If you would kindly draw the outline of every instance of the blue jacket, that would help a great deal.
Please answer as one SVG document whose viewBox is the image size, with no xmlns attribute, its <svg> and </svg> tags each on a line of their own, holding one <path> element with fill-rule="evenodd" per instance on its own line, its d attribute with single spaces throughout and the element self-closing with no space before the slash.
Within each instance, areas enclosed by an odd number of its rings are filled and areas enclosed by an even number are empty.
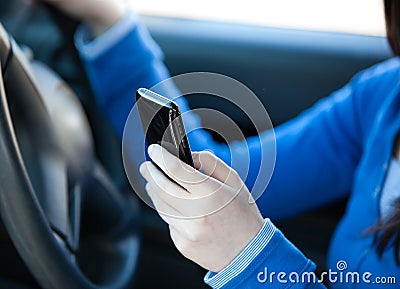
<svg viewBox="0 0 400 289">
<path fill-rule="evenodd" d="M 275 169 L 268 187 L 257 202 L 262 214 L 272 220 L 293 215 L 330 202 L 350 194 L 347 210 L 334 235 L 329 252 L 328 268 L 339 273 L 358 272 L 362 278 L 362 273 L 371 272 L 367 282 L 360 279 L 360 283 L 330 280 L 330 288 L 365 288 L 369 279 L 368 288 L 378 281 L 377 277 L 394 277 L 400 283 L 400 269 L 395 263 L 392 249 L 387 250 L 380 260 L 377 255 L 373 242 L 374 236 L 365 232 L 379 219 L 379 200 L 395 138 L 400 128 L 400 61 L 394 58 L 357 74 L 346 86 L 323 99 L 291 121 L 275 128 L 277 153 Z M 151 87 L 170 76 L 162 61 L 162 53 L 143 26 L 138 23 L 131 25 L 119 23 L 127 27 L 121 30 L 118 40 L 99 51 L 89 54 L 85 43 L 78 45 L 99 104 L 119 135 L 122 136 L 125 121 L 134 103 L 134 94 L 138 87 Z M 320 288 L 324 285 L 309 282 L 284 283 L 274 282 L 261 282 L 266 275 L 265 268 L 270 272 L 312 272 L 316 266 L 309 260 L 277 230 L 267 245 L 238 276 L 223 284 L 222 288 Z M 190 135 L 189 141 L 193 151 L 209 149 L 229 163 L 230 159 L 227 146 L 216 143 L 205 130 Z M 261 163 L 260 150 L 267 149 L 271 140 L 270 132 L 263 132 L 262 143 L 253 138 L 246 139 L 251 153 L 250 174 L 245 183 L 251 188 Z M 191 113 L 185 119 L 185 126 L 189 129 L 200 125 L 198 117 Z M 182 97 L 178 102 L 183 111 L 190 110 L 186 102 Z M 232 155 L 238 154 L 244 142 L 235 144 Z M 173 95 L 177 93 L 177 88 L 172 86 L 164 93 Z M 348 269 L 336 267 L 343 265 L 338 261 L 345 261 Z M 374 284 L 379 288 L 388 288 L 380 284 Z"/>
</svg>

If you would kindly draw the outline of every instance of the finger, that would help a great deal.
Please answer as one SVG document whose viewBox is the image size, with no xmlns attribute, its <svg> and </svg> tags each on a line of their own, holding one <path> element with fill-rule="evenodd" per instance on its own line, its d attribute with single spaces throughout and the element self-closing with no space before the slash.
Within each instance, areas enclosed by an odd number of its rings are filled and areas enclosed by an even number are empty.
<svg viewBox="0 0 400 289">
<path fill-rule="evenodd" d="M 152 190 L 148 191 L 150 198 L 156 198 L 161 201 L 165 204 L 174 209 L 175 212 L 171 215 L 170 210 L 166 211 L 161 211 L 161 213 L 165 213 L 171 217 L 180 218 L 185 218 L 191 216 L 197 203 L 196 201 L 197 197 L 193 198 L 192 195 L 174 182 L 169 179 L 158 169 L 150 162 L 146 162 L 140 166 L 140 170 L 143 176 L 148 182 L 146 190 L 150 189 Z M 157 210 L 161 209 L 160 205 Z"/>
<path fill-rule="evenodd" d="M 150 198 L 155 198 L 152 196 L 157 195 L 156 198 L 167 204 L 178 212 L 177 214 L 167 214 L 174 219 L 184 219 L 202 217 L 219 210 L 232 201 L 240 191 L 240 188 L 233 189 L 228 186 L 223 184 L 216 190 L 207 186 L 206 185 L 201 193 L 190 193 L 165 176 L 155 165 L 150 162 L 145 162 L 140 167 L 140 171 L 143 177 L 149 182 L 148 186 L 152 186 L 155 190 L 154 192 L 149 191 Z M 161 205 L 156 209 L 165 213 Z M 170 224 L 170 221 L 166 221 Z"/>
<path fill-rule="evenodd" d="M 224 162 L 212 153 L 208 151 L 204 151 L 200 152 L 196 152 L 192 154 L 193 159 L 196 169 L 201 170 L 207 175 L 212 177 L 218 180 L 223 183 L 227 184 L 232 187 L 235 187 L 241 185 L 241 180 L 235 170 L 230 167 Z"/>
<path fill-rule="evenodd" d="M 182 188 L 177 184 L 167 178 L 155 165 L 150 162 L 144 162 L 139 169 L 141 174 L 152 187 L 161 189 L 169 194 L 174 197 L 179 198 L 185 199 L 189 197 L 190 193 Z"/>
<path fill-rule="evenodd" d="M 147 183 L 145 188 L 147 193 L 149 196 L 153 204 L 153 207 L 164 221 L 169 224 L 171 224 L 171 216 L 179 216 L 180 214 L 176 209 L 165 202 L 160 198 L 150 183 Z"/>
<path fill-rule="evenodd" d="M 165 149 L 158 145 L 151 145 L 149 148 L 149 154 L 152 160 L 172 179 L 188 191 L 197 194 L 201 194 L 201 195 L 216 191 L 224 185 L 224 184 L 215 179 L 208 176 L 193 168 L 180 160 Z"/>
</svg>

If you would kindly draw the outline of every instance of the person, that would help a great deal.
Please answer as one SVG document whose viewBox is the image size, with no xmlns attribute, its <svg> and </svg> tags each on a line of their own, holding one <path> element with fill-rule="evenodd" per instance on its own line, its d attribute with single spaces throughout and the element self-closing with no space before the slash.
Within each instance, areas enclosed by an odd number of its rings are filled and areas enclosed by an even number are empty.
<svg viewBox="0 0 400 289">
<path fill-rule="evenodd" d="M 229 167 L 228 147 L 215 142 L 207 132 L 198 130 L 189 137 L 193 153 L 196 170 L 185 165 L 159 146 L 149 146 L 149 154 L 153 162 L 168 174 L 169 179 L 150 162 L 145 162 L 140 169 L 147 182 L 146 189 L 157 210 L 162 211 L 165 206 L 185 216 L 188 209 L 171 197 L 193 198 L 202 197 L 216 191 L 207 202 L 223 202 L 232 198 L 231 202 L 215 213 L 197 219 L 173 218 L 161 213 L 160 215 L 169 225 L 172 240 L 183 255 L 209 270 L 204 281 L 213 288 L 324 288 L 324 284 L 305 278 L 296 278 L 307 276 L 315 270 L 315 264 L 301 253 L 271 221 L 307 210 L 349 195 L 349 201 L 346 212 L 335 232 L 329 251 L 328 268 L 337 269 L 333 277 L 326 280 L 332 288 L 390 287 L 377 282 L 391 276 L 400 281 L 400 186 L 399 182 L 400 168 L 399 142 L 400 120 L 400 61 L 395 57 L 357 74 L 348 84 L 297 117 L 275 129 L 277 152 L 275 168 L 269 184 L 263 195 L 254 204 L 248 189 L 234 169 Z M 85 0 L 47 0 L 85 23 L 76 33 L 76 43 L 101 108 L 121 138 L 126 119 L 134 103 L 133 93 L 139 87 L 152 87 L 170 76 L 162 61 L 162 53 L 134 13 L 113 1 Z M 388 38 L 395 56 L 400 54 L 400 3 L 395 0 L 384 0 Z M 260 156 L 261 145 L 250 138 L 246 141 L 251 153 L 250 176 L 245 181 L 250 189 L 261 162 Z M 187 128 L 199 126 L 199 118 L 189 112 L 184 120 Z M 339 273 L 363 273 L 358 281 L 350 282 Z M 190 111 L 186 101 L 180 97 L 179 104 L 183 111 Z M 235 145 L 232 150 L 232 158 L 239 152 L 244 142 Z M 269 142 L 268 132 L 262 132 L 261 143 Z M 167 95 L 177 93 L 177 87 L 168 87 Z M 205 148 L 214 152 L 204 152 Z"/>
</svg>

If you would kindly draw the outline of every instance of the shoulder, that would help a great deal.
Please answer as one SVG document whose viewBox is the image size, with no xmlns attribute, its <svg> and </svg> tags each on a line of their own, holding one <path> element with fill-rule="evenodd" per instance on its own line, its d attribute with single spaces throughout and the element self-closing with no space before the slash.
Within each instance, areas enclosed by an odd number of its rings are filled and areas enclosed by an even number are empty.
<svg viewBox="0 0 400 289">
<path fill-rule="evenodd" d="M 365 86 L 369 88 L 373 86 L 386 90 L 390 90 L 400 79 L 400 57 L 394 57 L 380 63 L 376 64 L 371 67 L 364 70 L 360 72 L 354 77 L 353 81 L 357 86 L 357 88 L 362 88 Z"/>
<path fill-rule="evenodd" d="M 395 57 L 375 65 L 357 74 L 350 83 L 351 89 L 352 89 L 355 112 L 358 117 L 360 125 L 365 136 L 368 136 L 368 134 L 379 113 L 385 107 L 384 105 L 386 100 L 393 95 L 394 90 L 399 88 L 400 78 L 400 58 Z"/>
</svg>

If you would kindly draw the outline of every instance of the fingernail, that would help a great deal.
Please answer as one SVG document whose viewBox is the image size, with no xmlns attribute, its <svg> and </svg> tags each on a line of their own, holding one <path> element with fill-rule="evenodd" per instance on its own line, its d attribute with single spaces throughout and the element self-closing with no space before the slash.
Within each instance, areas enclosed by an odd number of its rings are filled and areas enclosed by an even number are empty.
<svg viewBox="0 0 400 289">
<path fill-rule="evenodd" d="M 146 168 L 146 164 L 144 163 L 142 163 L 139 168 L 139 170 L 142 176 L 145 174 Z"/>
<path fill-rule="evenodd" d="M 146 191 L 149 191 L 151 187 L 150 183 L 146 183 L 145 188 Z"/>
<path fill-rule="evenodd" d="M 149 155 L 152 157 L 156 155 L 157 153 L 161 151 L 161 146 L 157 144 L 153 144 L 149 146 L 148 151 Z"/>
<path fill-rule="evenodd" d="M 155 145 L 153 144 L 149 146 L 148 149 L 148 153 L 151 157 L 152 156 L 154 148 Z"/>
</svg>

